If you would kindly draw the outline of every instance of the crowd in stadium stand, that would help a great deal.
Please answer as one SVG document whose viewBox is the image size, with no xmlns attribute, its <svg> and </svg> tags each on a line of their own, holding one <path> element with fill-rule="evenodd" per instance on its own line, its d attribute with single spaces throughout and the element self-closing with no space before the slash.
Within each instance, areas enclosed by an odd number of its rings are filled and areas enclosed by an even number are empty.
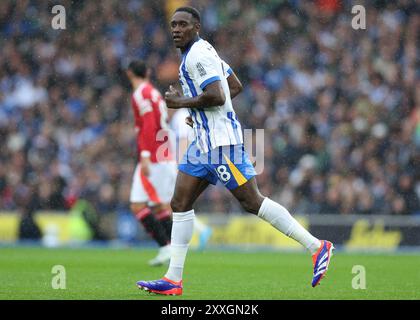
<svg viewBox="0 0 420 320">
<path fill-rule="evenodd" d="M 420 214 L 420 84 L 418 43 L 420 18 L 413 1 L 363 1 L 366 8 L 366 30 L 353 30 L 351 7 L 336 1 L 282 1 L 202 0 L 192 2 L 202 13 L 202 37 L 211 42 L 236 73 L 244 85 L 244 90 L 234 101 L 234 107 L 244 128 L 265 129 L 265 167 L 258 179 L 261 192 L 284 205 L 293 213 L 312 214 Z M 0 211 L 15 210 L 30 202 L 39 209 L 66 210 L 80 197 L 93 202 L 100 213 L 109 213 L 128 206 L 132 175 L 137 155 L 129 89 L 122 70 L 132 58 L 143 58 L 153 70 L 153 81 L 162 91 L 178 80 L 179 54 L 173 46 L 168 26 L 168 18 L 175 3 L 171 1 L 59 1 L 66 9 L 66 30 L 54 30 L 51 26 L 53 2 L 1 0 L 0 9 Z M 231 213 L 240 211 L 239 205 L 222 185 L 207 190 L 197 202 L 197 212 Z"/>
</svg>

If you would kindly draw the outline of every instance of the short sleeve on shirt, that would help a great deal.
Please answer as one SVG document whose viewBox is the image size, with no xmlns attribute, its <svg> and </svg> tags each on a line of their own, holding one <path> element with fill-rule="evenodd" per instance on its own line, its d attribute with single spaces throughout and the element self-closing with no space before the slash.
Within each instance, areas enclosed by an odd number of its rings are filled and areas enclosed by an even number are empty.
<svg viewBox="0 0 420 320">
<path fill-rule="evenodd" d="M 223 69 L 225 77 L 226 78 L 228 78 L 233 72 L 233 71 L 229 65 L 223 60 L 222 61 Z"/>
<path fill-rule="evenodd" d="M 201 54 L 198 50 L 190 53 L 188 57 L 186 62 L 188 70 L 192 79 L 199 85 L 202 90 L 204 90 L 206 86 L 216 81 L 220 81 L 221 79 L 217 68 L 217 64 L 220 64 L 220 60 L 215 57 L 213 57 L 211 53 L 206 54 L 206 53 Z"/>
</svg>

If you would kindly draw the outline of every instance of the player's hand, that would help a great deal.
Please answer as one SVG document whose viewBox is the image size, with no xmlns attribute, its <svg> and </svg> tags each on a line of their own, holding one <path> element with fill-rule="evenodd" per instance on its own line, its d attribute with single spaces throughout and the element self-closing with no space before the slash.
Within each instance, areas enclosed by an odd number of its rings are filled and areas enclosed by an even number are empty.
<svg viewBox="0 0 420 320">
<path fill-rule="evenodd" d="M 140 165 L 141 173 L 143 175 L 147 177 L 150 175 L 150 158 L 148 157 L 142 157 Z"/>
<path fill-rule="evenodd" d="M 194 122 L 191 116 L 189 116 L 185 118 L 185 123 L 191 127 L 192 128 L 193 128 Z"/>
<path fill-rule="evenodd" d="M 180 98 L 182 94 L 171 85 L 169 88 L 169 90 L 165 92 L 165 101 L 167 105 L 168 108 L 174 108 L 178 107 L 177 102 L 178 98 Z"/>
</svg>

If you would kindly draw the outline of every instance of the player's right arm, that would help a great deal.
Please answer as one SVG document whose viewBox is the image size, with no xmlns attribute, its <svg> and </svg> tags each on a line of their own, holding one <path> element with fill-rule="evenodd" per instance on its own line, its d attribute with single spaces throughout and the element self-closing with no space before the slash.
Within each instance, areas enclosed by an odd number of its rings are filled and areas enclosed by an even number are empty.
<svg viewBox="0 0 420 320">
<path fill-rule="evenodd" d="M 231 99 L 232 99 L 238 95 L 239 93 L 243 91 L 243 87 L 242 84 L 230 66 L 223 60 L 222 59 L 223 68 L 228 84 L 230 92 Z M 189 116 L 185 119 L 185 123 L 191 127 L 193 127 L 193 119 Z"/>
<path fill-rule="evenodd" d="M 170 86 L 170 90 L 165 93 L 165 100 L 168 108 L 178 109 L 181 108 L 205 108 L 223 105 L 226 99 L 220 79 L 209 84 L 204 88 L 203 93 L 195 97 L 191 97 L 181 96 L 180 92 L 176 90 L 173 86 Z"/>
<path fill-rule="evenodd" d="M 231 98 L 232 99 L 238 95 L 239 93 L 243 91 L 243 87 L 242 84 L 231 68 L 230 71 L 226 79 L 228 83 L 230 92 Z M 193 120 L 191 116 L 189 116 L 185 118 L 185 123 L 191 127 L 193 127 Z"/>
<path fill-rule="evenodd" d="M 184 69 L 185 77 L 188 78 L 201 87 L 202 93 L 198 95 L 194 94 L 194 85 L 187 84 L 193 92 L 193 97 L 183 96 L 171 86 L 169 91 L 165 93 L 165 98 L 168 108 L 206 108 L 224 105 L 226 98 L 221 82 L 223 75 L 219 74 L 218 69 L 216 65 L 220 63 L 220 58 L 212 52 L 208 50 L 202 50 L 198 51 L 191 51 L 185 61 Z"/>
</svg>

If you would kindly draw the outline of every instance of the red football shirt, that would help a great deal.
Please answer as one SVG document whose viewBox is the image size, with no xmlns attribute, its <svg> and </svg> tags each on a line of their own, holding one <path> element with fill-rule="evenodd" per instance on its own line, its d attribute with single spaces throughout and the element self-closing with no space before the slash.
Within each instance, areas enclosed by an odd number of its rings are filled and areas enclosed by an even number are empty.
<svg viewBox="0 0 420 320">
<path fill-rule="evenodd" d="M 172 160 L 172 156 L 170 151 L 168 126 L 167 123 L 167 115 L 166 104 L 159 91 L 148 82 L 144 82 L 135 90 L 132 96 L 132 105 L 137 133 L 137 143 L 139 155 L 145 151 L 150 153 L 151 162 L 156 163 L 156 162 Z"/>
</svg>

